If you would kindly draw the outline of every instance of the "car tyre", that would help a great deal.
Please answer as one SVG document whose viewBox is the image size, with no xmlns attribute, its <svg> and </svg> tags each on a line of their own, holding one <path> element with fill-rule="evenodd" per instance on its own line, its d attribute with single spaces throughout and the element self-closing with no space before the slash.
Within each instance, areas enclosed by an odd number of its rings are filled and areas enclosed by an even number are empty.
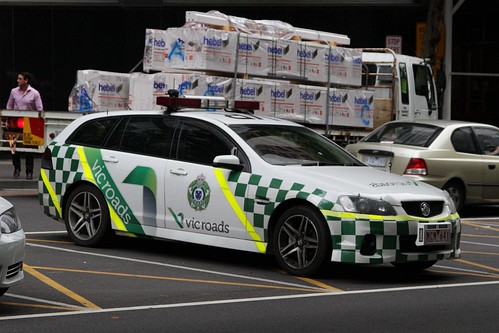
<svg viewBox="0 0 499 333">
<path fill-rule="evenodd" d="M 406 272 L 417 272 L 425 270 L 431 267 L 438 261 L 435 260 L 431 260 L 433 261 L 425 261 L 403 262 L 393 262 L 392 265 L 401 271 Z"/>
<path fill-rule="evenodd" d="M 103 245 L 109 238 L 111 234 L 110 216 L 108 206 L 101 192 L 96 187 L 89 184 L 84 184 L 72 191 L 68 198 L 64 211 L 64 218 L 67 231 L 71 239 L 78 245 L 91 247 Z"/>
<path fill-rule="evenodd" d="M 451 198 L 454 202 L 456 207 L 457 212 L 461 211 L 464 205 L 465 198 L 464 197 L 464 190 L 461 184 L 455 180 L 451 180 L 444 185 L 443 190 L 446 190 L 449 194 Z"/>
<path fill-rule="evenodd" d="M 311 276 L 317 273 L 330 261 L 331 249 L 331 237 L 327 223 L 323 216 L 316 210 L 308 206 L 296 206 L 286 211 L 279 219 L 276 224 L 273 236 L 274 252 L 277 262 L 284 270 L 290 274 L 300 276 Z"/>
</svg>

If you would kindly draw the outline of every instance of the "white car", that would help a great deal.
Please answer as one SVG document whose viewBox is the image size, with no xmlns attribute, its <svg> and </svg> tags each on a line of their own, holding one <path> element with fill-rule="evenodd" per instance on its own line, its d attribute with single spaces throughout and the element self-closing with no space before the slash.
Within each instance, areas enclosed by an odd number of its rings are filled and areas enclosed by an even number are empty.
<svg viewBox="0 0 499 333">
<path fill-rule="evenodd" d="M 0 297 L 11 287 L 21 282 L 24 277 L 23 268 L 23 263 L 25 252 L 25 235 L 21 227 L 20 221 L 12 204 L 0 196 Z"/>
<path fill-rule="evenodd" d="M 460 220 L 452 201 L 446 193 L 432 186 L 370 168 L 324 137 L 301 125 L 283 120 L 261 117 L 235 109 L 252 107 L 247 103 L 236 105 L 234 110 L 212 112 L 215 107 L 228 107 L 230 103 L 222 99 L 207 99 L 160 97 L 157 104 L 167 105 L 166 111 L 121 111 L 91 114 L 80 117 L 63 130 L 48 146 L 44 154 L 38 187 L 40 203 L 46 214 L 65 223 L 70 238 L 79 245 L 95 246 L 108 242 L 113 234 L 128 236 L 175 240 L 254 252 L 274 254 L 280 266 L 290 274 L 306 276 L 312 275 L 329 262 L 362 263 L 389 263 L 408 269 L 426 269 L 439 260 L 460 257 Z M 181 105 L 205 105 L 210 111 L 180 110 Z"/>
</svg>

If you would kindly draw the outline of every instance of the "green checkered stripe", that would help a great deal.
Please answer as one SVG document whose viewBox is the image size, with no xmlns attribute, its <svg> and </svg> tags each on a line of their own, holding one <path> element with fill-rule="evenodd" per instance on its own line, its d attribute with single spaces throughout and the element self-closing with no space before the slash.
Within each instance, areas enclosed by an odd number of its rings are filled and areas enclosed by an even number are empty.
<svg viewBox="0 0 499 333">
<path fill-rule="evenodd" d="M 324 199 L 326 192 L 323 190 L 297 183 L 275 178 L 260 176 L 262 175 L 243 173 L 231 173 L 228 180 L 228 183 L 233 193 L 240 203 L 242 208 L 246 214 L 249 221 L 252 223 L 255 230 L 260 237 L 265 242 L 269 242 L 268 231 L 268 225 L 270 217 L 278 205 L 286 200 L 294 198 L 300 198 L 308 201 L 314 204 L 319 208 L 328 210 L 333 208 L 333 204 L 331 201 Z M 269 202 L 265 204 L 259 204 L 257 199 L 264 199 Z"/>
<path fill-rule="evenodd" d="M 83 175 L 83 171 L 80 165 L 79 157 L 76 150 L 76 147 L 64 144 L 62 145 L 52 142 L 48 147 L 52 152 L 52 161 L 54 169 L 52 170 L 45 170 L 50 184 L 55 193 L 60 204 L 62 204 L 62 197 L 65 192 L 67 187 L 73 183 L 82 179 Z M 38 183 L 39 195 L 39 202 L 44 212 L 49 216 L 56 218 L 61 218 L 57 212 L 51 197 L 50 197 L 48 189 L 40 178 Z"/>
<path fill-rule="evenodd" d="M 453 258 L 456 254 L 459 247 L 458 241 L 461 232 L 460 228 L 459 217 L 451 215 L 450 217 L 443 220 L 423 220 L 425 221 L 414 220 L 407 216 L 405 220 L 403 216 L 391 217 L 384 219 L 380 219 L 380 216 L 365 215 L 342 212 L 331 212 L 325 214 L 332 233 L 332 243 L 333 251 L 331 260 L 337 262 L 376 264 L 397 261 L 397 262 L 439 260 Z M 450 222 L 452 226 L 452 230 L 453 242 L 452 246 L 454 250 L 451 253 L 447 250 L 440 253 L 418 253 L 410 254 L 401 252 L 400 247 L 399 236 L 416 235 L 418 222 L 430 222 L 435 223 Z M 376 251 L 374 255 L 370 256 L 361 255 L 360 251 L 362 243 L 366 234 L 374 234 L 376 237 Z"/>
</svg>

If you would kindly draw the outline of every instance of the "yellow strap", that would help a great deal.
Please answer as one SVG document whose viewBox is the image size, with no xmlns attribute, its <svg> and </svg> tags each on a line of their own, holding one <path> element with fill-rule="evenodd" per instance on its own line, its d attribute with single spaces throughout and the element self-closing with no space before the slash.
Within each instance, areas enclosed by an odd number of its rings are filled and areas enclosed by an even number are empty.
<svg viewBox="0 0 499 333">
<path fill-rule="evenodd" d="M 240 221 L 246 229 L 248 233 L 255 242 L 255 244 L 261 253 L 266 253 L 266 249 L 264 244 L 260 237 L 251 224 L 247 219 L 245 214 L 239 205 L 231 190 L 224 176 L 222 169 L 218 168 L 214 168 L 214 172 L 219 185 L 225 196 L 228 202 L 236 214 Z"/>
</svg>

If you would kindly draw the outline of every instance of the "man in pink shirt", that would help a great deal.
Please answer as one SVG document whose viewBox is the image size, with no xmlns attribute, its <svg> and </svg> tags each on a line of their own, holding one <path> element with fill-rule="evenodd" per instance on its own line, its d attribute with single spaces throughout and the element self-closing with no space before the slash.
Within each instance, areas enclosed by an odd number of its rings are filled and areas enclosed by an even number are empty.
<svg viewBox="0 0 499 333">
<path fill-rule="evenodd" d="M 40 111 L 43 110 L 43 104 L 39 92 L 29 85 L 31 77 L 29 73 L 25 72 L 20 72 L 17 76 L 18 87 L 12 89 L 6 106 L 7 109 L 16 110 L 36 110 Z M 26 176 L 28 180 L 32 179 L 34 166 L 33 155 L 29 153 L 25 153 L 26 163 Z M 12 159 L 15 170 L 14 171 L 14 177 L 19 177 L 21 169 L 20 153 L 13 153 Z"/>
</svg>

